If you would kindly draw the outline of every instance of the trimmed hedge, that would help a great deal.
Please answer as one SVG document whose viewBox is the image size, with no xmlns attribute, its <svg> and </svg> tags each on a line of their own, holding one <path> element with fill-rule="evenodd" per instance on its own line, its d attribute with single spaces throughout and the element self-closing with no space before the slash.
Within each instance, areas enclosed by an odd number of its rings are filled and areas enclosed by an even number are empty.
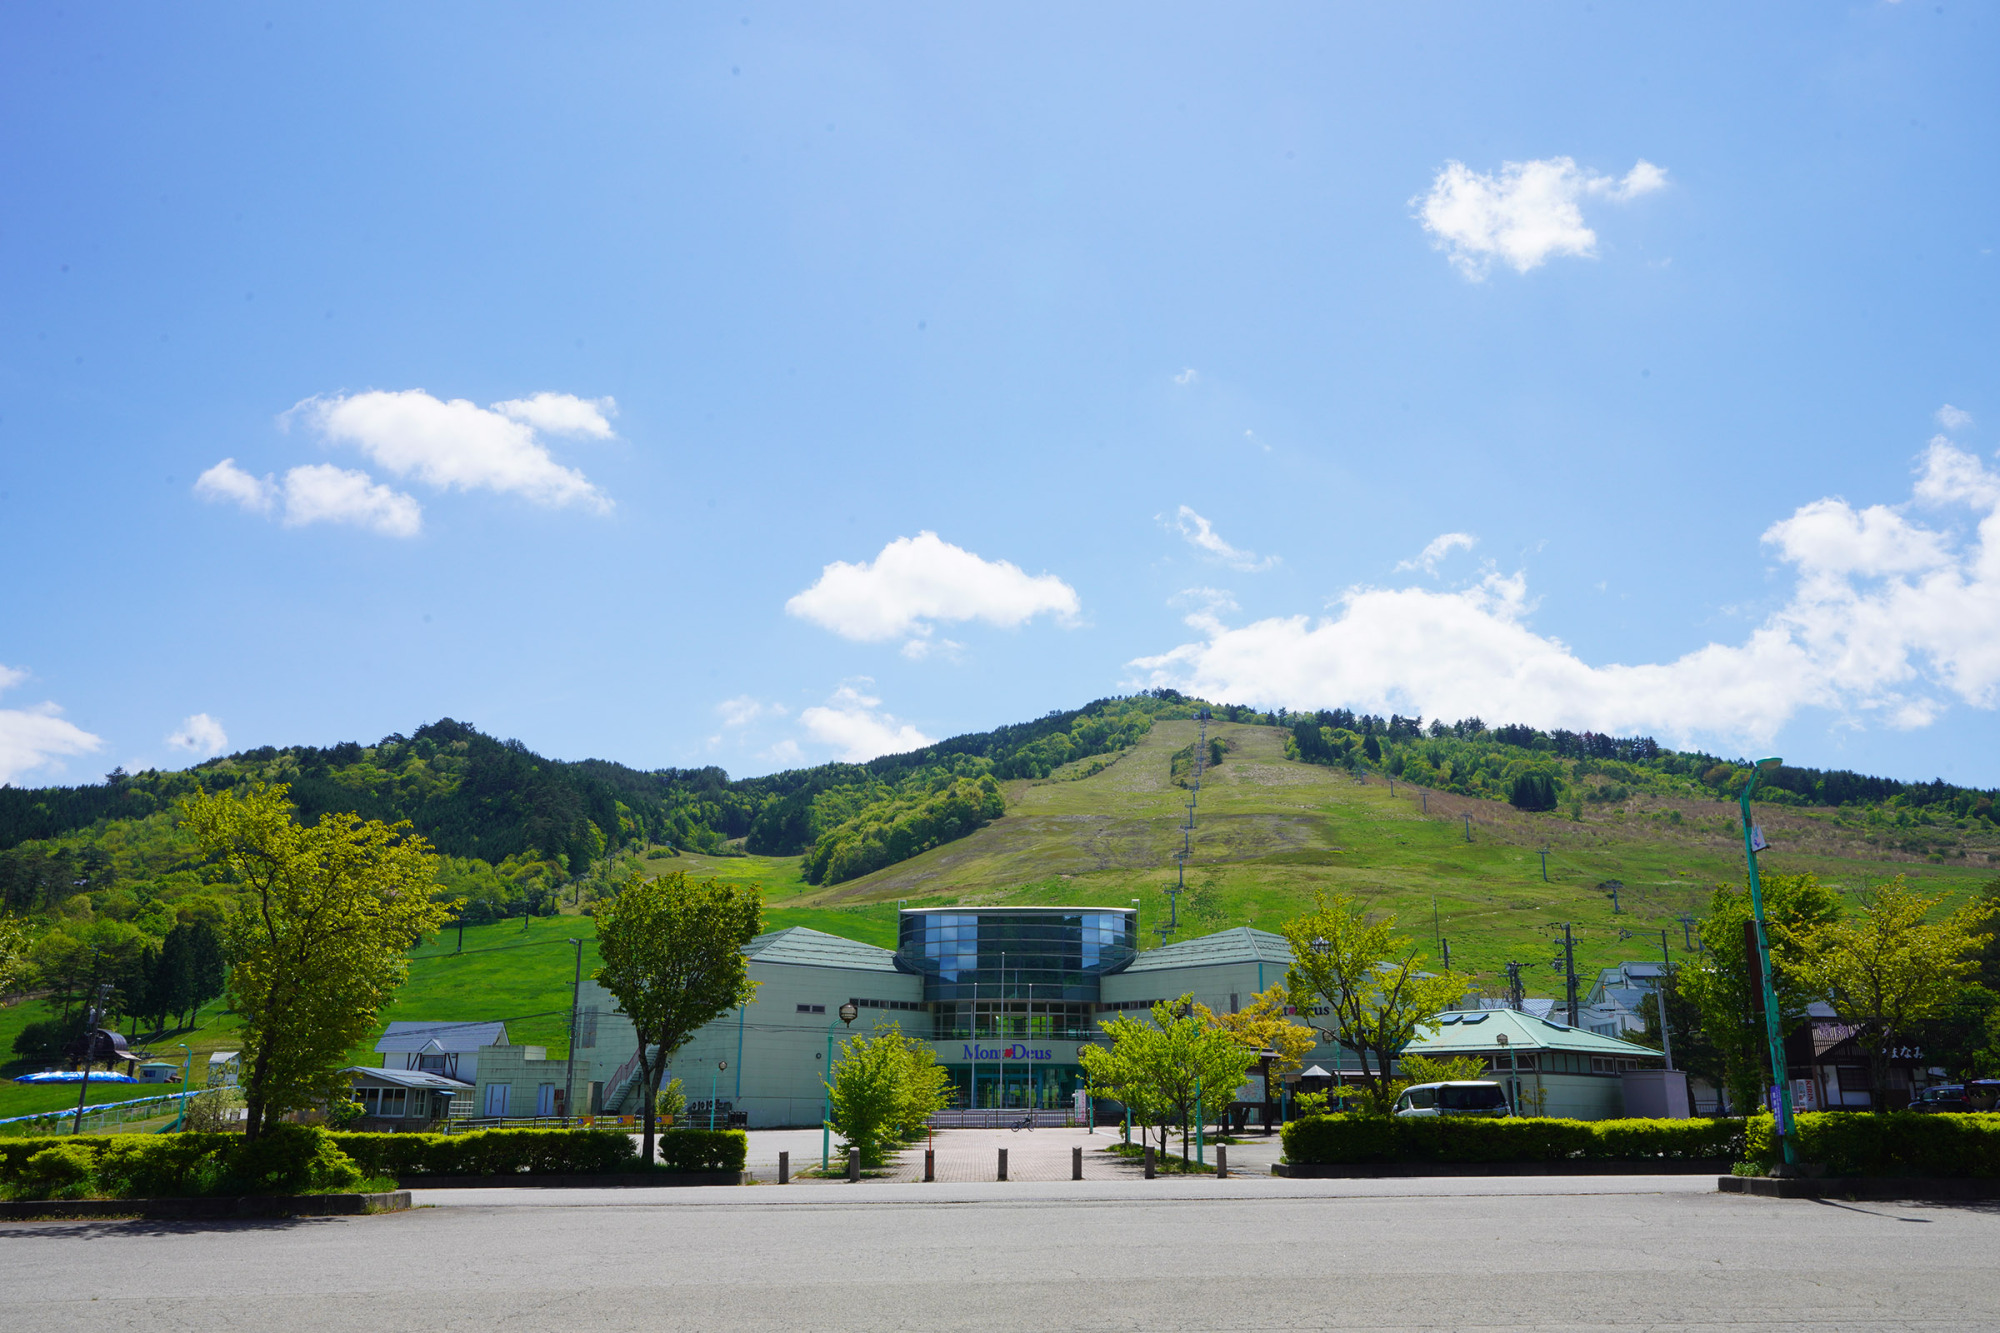
<svg viewBox="0 0 2000 1333">
<path fill-rule="evenodd" d="M 0 1146 L 0 1193 L 19 1199 L 100 1197 L 119 1198 L 195 1197 L 237 1194 L 295 1195 L 346 1192 L 363 1180 L 364 1172 L 335 1144 L 333 1135 L 318 1127 L 279 1123 L 251 1143 L 237 1134 L 195 1134 L 49 1137 L 9 1141 Z"/>
<path fill-rule="evenodd" d="M 399 1177 L 626 1173 L 647 1170 L 638 1160 L 635 1138 L 627 1132 L 601 1129 L 499 1130 L 453 1135 L 402 1133 L 335 1133 L 333 1140 L 369 1174 Z M 742 1131 L 671 1129 L 657 1135 L 657 1169 L 681 1172 L 742 1170 L 747 1156 L 747 1135 Z"/>
<path fill-rule="evenodd" d="M 1744 1147 L 1743 1121 L 1702 1119 L 1630 1119 L 1591 1121 L 1538 1118 L 1417 1117 L 1397 1118 L 1345 1113 L 1297 1119 L 1282 1129 L 1286 1161 L 1299 1164 L 1373 1164 L 1415 1162 L 1487 1163 L 1586 1160 L 1674 1160 L 1739 1157 Z"/>
<path fill-rule="evenodd" d="M 743 1171 L 747 1156 L 747 1132 L 740 1130 L 715 1130 L 673 1129 L 657 1136 L 657 1162 L 662 1169 L 679 1172 L 720 1171 Z"/>
<path fill-rule="evenodd" d="M 1796 1118 L 1796 1155 L 1801 1162 L 1821 1166 L 1834 1176 L 1909 1176 L 1951 1178 L 2000 1178 L 2000 1114 L 1953 1114 L 1849 1111 L 1800 1113 Z M 1776 1160 L 1772 1117 L 1761 1114 L 1748 1122 L 1746 1159 L 1767 1167 Z"/>
<path fill-rule="evenodd" d="M 405 1133 L 335 1133 L 334 1140 L 369 1173 L 403 1178 L 427 1175 L 590 1174 L 636 1170 L 636 1149 L 630 1134 L 606 1130 L 504 1129 L 453 1135 Z"/>
</svg>

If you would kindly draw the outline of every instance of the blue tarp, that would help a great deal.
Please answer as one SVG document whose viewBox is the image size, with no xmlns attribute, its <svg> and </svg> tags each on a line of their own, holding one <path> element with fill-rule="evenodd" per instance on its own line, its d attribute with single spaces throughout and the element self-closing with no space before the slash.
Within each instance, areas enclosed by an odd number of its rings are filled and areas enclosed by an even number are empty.
<svg viewBox="0 0 2000 1333">
<path fill-rule="evenodd" d="M 81 1071 L 45 1071 L 16 1077 L 13 1081 L 26 1084 L 76 1083 L 85 1081 L 86 1075 Z M 92 1070 L 86 1076 L 89 1082 L 131 1084 L 139 1081 L 130 1076 L 106 1071 Z"/>
</svg>

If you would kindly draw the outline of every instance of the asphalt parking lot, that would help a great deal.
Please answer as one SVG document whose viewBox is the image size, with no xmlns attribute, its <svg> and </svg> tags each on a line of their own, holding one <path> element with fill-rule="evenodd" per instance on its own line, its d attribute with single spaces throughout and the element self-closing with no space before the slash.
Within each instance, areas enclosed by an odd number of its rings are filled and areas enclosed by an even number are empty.
<svg viewBox="0 0 2000 1333">
<path fill-rule="evenodd" d="M 763 1186 L 695 1189 L 433 1191 L 406 1215 L 270 1223 L 36 1223 L 0 1225 L 0 1320 L 10 1330 L 288 1328 L 319 1330 L 686 1327 L 761 1330 L 894 1329 L 1273 1330 L 1341 1328 L 1975 1328 L 2000 1316 L 2000 1208 L 1972 1206 L 1775 1201 L 1718 1195 L 1707 1177 L 1275 1181 L 1270 1179 Z"/>
</svg>

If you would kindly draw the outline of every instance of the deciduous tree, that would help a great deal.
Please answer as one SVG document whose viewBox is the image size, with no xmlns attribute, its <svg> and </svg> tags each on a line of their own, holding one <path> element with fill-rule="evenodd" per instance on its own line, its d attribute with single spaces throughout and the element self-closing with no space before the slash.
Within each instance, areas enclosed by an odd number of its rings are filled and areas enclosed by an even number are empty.
<svg viewBox="0 0 2000 1333">
<path fill-rule="evenodd" d="M 284 784 L 192 796 L 180 804 L 181 821 L 194 835 L 211 878 L 238 888 L 241 896 L 226 926 L 231 966 L 227 991 L 243 1022 L 246 1137 L 254 1138 L 280 1114 L 344 1095 L 340 1070 L 347 1053 L 373 1030 L 379 1009 L 407 974 L 406 952 L 421 936 L 448 921 L 452 904 L 432 902 L 435 856 L 407 823 L 390 825 L 349 814 L 326 814 L 310 827 L 297 822 Z"/>
<path fill-rule="evenodd" d="M 1700 1011 L 1700 1026 L 1717 1052 L 1733 1105 L 1741 1112 L 1762 1104 L 1770 1081 L 1770 1065 L 1758 991 L 1743 929 L 1751 917 L 1749 894 L 1742 886 L 1718 885 L 1699 928 L 1703 953 L 1676 966 L 1675 988 Z M 1782 1031 L 1804 1021 L 1806 1006 L 1816 996 L 1804 973 L 1806 943 L 1815 931 L 1839 919 L 1840 901 L 1814 875 L 1770 875 L 1761 878 Z M 1676 1058 L 1682 1058 L 1677 1031 Z"/>
<path fill-rule="evenodd" d="M 760 897 L 754 888 L 707 879 L 696 884 L 679 870 L 648 881 L 635 870 L 614 899 L 599 908 L 597 919 L 602 966 L 593 974 L 617 1000 L 636 1031 L 643 1096 L 642 1161 L 652 1162 L 656 1130 L 655 1108 L 661 1080 L 675 1053 L 705 1023 L 753 998 L 757 984 L 749 978 L 743 948 L 758 934 L 761 918 Z"/>
<path fill-rule="evenodd" d="M 1820 926 L 1797 941 L 1804 955 L 1803 982 L 1846 1020 L 1860 1024 L 1857 1042 L 1870 1054 L 1874 1109 L 1886 1111 L 1892 1051 L 1910 1041 L 1919 1024 L 1942 1013 L 1978 966 L 1983 927 L 1994 912 L 1992 904 L 1976 900 L 1935 921 L 1928 918 L 1945 900 L 1944 895 L 1927 896 L 1910 889 L 1901 875 L 1869 895 L 1852 917 Z"/>
<path fill-rule="evenodd" d="M 1395 935 L 1393 914 L 1372 923 L 1363 909 L 1348 896 L 1318 897 L 1315 912 L 1287 921 L 1282 928 L 1295 958 L 1284 983 L 1293 1007 L 1309 1014 L 1322 1004 L 1329 1010 L 1336 1041 L 1358 1055 L 1364 1097 L 1371 1110 L 1386 1115 L 1393 1103 L 1392 1064 L 1421 1027 L 1431 1023 L 1465 994 L 1465 979 L 1448 972 L 1432 974 L 1422 970 L 1427 958 L 1409 938 Z"/>
</svg>

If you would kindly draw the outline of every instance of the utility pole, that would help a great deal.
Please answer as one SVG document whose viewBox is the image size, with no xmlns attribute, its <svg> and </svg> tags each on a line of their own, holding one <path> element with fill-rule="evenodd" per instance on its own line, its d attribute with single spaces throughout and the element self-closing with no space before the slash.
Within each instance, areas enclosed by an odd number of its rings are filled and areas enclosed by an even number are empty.
<svg viewBox="0 0 2000 1333">
<path fill-rule="evenodd" d="M 1693 952 L 1695 948 L 1695 943 L 1692 938 L 1692 930 L 1696 919 L 1691 914 L 1683 913 L 1676 918 L 1683 928 L 1684 934 L 1684 951 Z"/>
<path fill-rule="evenodd" d="M 1576 1027 L 1580 1024 L 1580 1005 L 1578 979 L 1574 965 L 1574 942 L 1571 922 L 1561 923 L 1562 937 L 1561 952 L 1552 965 L 1553 969 L 1564 975 L 1566 988 L 1565 993 L 1569 1026 Z"/>
<path fill-rule="evenodd" d="M 1656 989 L 1656 996 L 1660 1018 L 1665 1066 L 1669 1072 L 1674 1069 L 1671 1045 L 1671 1037 L 1667 1003 L 1667 989 L 1671 981 L 1671 961 L 1667 931 L 1663 929 L 1660 933 L 1664 961 L 1662 978 Z"/>
<path fill-rule="evenodd" d="M 1464 816 L 1465 828 L 1465 841 L 1470 844 L 1472 840 L 1470 824 L 1470 818 L 1469 813 Z"/>
<path fill-rule="evenodd" d="M 1524 1009 L 1524 988 L 1522 978 L 1522 966 L 1519 962 L 1511 961 L 1504 966 L 1508 977 L 1509 995 L 1509 1007 L 1518 1012 Z"/>
<path fill-rule="evenodd" d="M 1545 883 L 1549 882 L 1548 879 L 1546 859 L 1547 859 L 1547 851 L 1545 847 L 1539 851 L 1541 863 L 1541 877 Z"/>
</svg>

